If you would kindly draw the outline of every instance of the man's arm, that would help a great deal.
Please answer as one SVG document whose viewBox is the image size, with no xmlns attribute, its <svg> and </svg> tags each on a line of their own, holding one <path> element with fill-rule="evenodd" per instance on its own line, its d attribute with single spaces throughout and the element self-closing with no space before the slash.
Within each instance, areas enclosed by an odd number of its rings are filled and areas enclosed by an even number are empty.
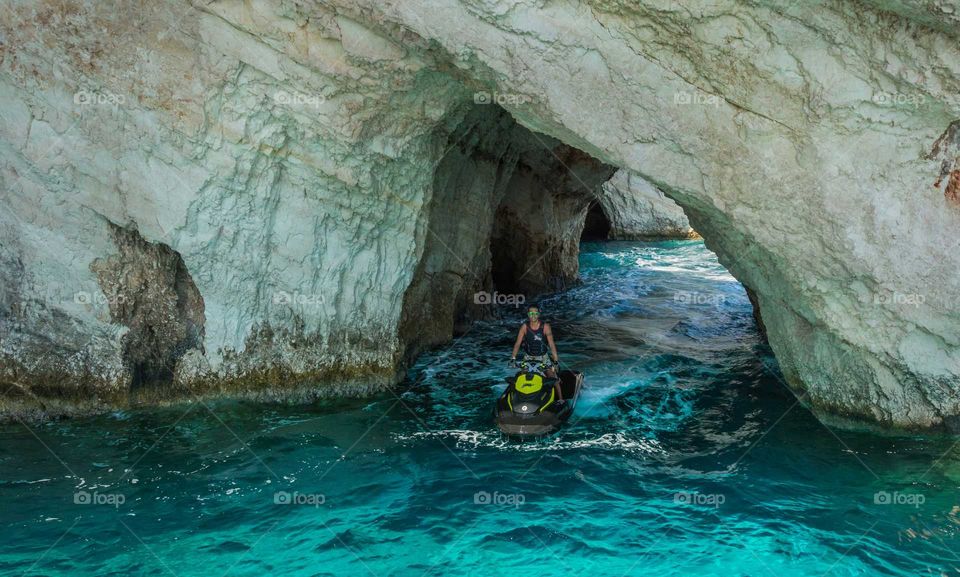
<svg viewBox="0 0 960 577">
<path fill-rule="evenodd" d="M 552 332 L 551 328 L 549 324 L 545 323 L 544 329 L 544 333 L 546 337 L 552 356 L 554 362 L 559 363 L 557 350 L 553 339 Z"/>
<path fill-rule="evenodd" d="M 512 358 L 516 358 L 522 342 L 526 328 L 525 324 L 521 326 L 521 327 L 514 345 L 512 353 Z"/>
</svg>

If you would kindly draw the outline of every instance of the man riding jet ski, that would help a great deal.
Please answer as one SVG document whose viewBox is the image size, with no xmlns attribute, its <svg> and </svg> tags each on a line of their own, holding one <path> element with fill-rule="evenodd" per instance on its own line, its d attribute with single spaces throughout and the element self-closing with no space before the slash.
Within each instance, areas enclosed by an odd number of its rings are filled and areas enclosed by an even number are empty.
<svg viewBox="0 0 960 577">
<path fill-rule="evenodd" d="M 548 347 L 552 357 L 554 365 L 547 368 L 546 376 L 556 378 L 556 367 L 560 364 L 550 325 L 540 321 L 540 310 L 538 306 L 532 305 L 527 308 L 528 319 L 522 323 L 513 348 L 511 366 L 517 365 L 517 354 L 522 345 L 524 353 L 523 361 L 529 364 L 546 364 Z"/>
<path fill-rule="evenodd" d="M 529 321 L 523 324 L 514 347 L 514 353 L 511 363 L 521 369 L 514 377 L 506 379 L 509 385 L 497 402 L 494 412 L 497 425 L 504 433 L 521 437 L 534 437 L 549 434 L 555 431 L 568 419 L 574 408 L 583 379 L 582 373 L 566 370 L 558 372 L 556 364 L 552 366 L 547 364 L 547 347 L 551 351 L 554 363 L 559 361 L 549 324 L 539 322 L 539 307 L 531 306 L 528 310 Z M 526 355 L 519 363 L 516 359 L 516 353 L 522 344 Z"/>
</svg>

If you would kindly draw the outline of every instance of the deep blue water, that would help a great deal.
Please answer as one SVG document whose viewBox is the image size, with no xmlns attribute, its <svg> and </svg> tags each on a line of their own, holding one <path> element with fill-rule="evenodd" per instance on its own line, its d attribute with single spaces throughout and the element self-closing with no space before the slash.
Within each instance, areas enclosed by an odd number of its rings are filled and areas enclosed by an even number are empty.
<svg viewBox="0 0 960 577">
<path fill-rule="evenodd" d="M 700 242 L 586 244 L 581 257 L 582 286 L 542 300 L 545 316 L 552 322 L 564 364 L 586 372 L 585 392 L 569 425 L 556 436 L 536 443 L 515 443 L 499 436 L 490 417 L 522 311 L 504 308 L 503 321 L 478 324 L 451 345 L 423 356 L 397 391 L 370 399 L 297 407 L 221 402 L 123 413 L 42 425 L 0 427 L 0 575 L 518 575 L 522 574 L 788 576 L 799 575 L 960 575 L 958 462 L 952 439 L 832 430 L 821 424 L 785 389 L 773 358 L 758 337 L 746 295 Z"/>
</svg>

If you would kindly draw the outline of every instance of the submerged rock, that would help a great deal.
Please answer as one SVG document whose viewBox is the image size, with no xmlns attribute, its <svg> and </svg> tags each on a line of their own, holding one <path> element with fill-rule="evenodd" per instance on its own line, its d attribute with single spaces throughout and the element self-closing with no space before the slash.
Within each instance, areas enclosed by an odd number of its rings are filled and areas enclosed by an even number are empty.
<svg viewBox="0 0 960 577">
<path fill-rule="evenodd" d="M 164 385 L 182 395 L 295 390 L 298 398 L 369 391 L 396 382 L 411 354 L 450 338 L 456 323 L 485 313 L 472 295 L 501 287 L 534 293 L 576 278 L 575 244 L 600 181 L 620 167 L 676 201 L 722 263 L 755 294 L 768 335 L 788 383 L 814 410 L 903 427 L 951 427 L 960 415 L 960 251 L 952 233 L 960 224 L 954 121 L 960 119 L 957 12 L 922 3 L 697 3 L 669 8 L 643 2 L 577 3 L 335 0 L 324 4 L 162 1 L 146 4 L 47 1 L 11 3 L 0 15 L 0 374 L 5 411 L 118 404 L 129 400 L 137 365 L 162 360 Z M 158 283 L 156 310 L 126 311 L 110 303 L 137 279 Z M 116 229 L 138 234 L 139 252 L 125 252 Z"/>
</svg>

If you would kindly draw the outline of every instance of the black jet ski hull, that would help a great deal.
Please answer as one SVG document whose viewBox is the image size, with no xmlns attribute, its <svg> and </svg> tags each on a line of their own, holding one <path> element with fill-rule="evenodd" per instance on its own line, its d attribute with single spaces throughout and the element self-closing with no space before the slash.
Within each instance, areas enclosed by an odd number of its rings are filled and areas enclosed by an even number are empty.
<svg viewBox="0 0 960 577">
<path fill-rule="evenodd" d="M 512 387 L 508 387 L 497 401 L 494 412 L 495 421 L 499 429 L 505 434 L 518 437 L 538 437 L 554 433 L 567 421 L 574 409 L 579 396 L 583 378 L 582 373 L 571 371 L 560 371 L 559 376 L 564 401 L 555 401 L 540 412 L 528 414 L 512 411 L 506 400 Z"/>
</svg>

